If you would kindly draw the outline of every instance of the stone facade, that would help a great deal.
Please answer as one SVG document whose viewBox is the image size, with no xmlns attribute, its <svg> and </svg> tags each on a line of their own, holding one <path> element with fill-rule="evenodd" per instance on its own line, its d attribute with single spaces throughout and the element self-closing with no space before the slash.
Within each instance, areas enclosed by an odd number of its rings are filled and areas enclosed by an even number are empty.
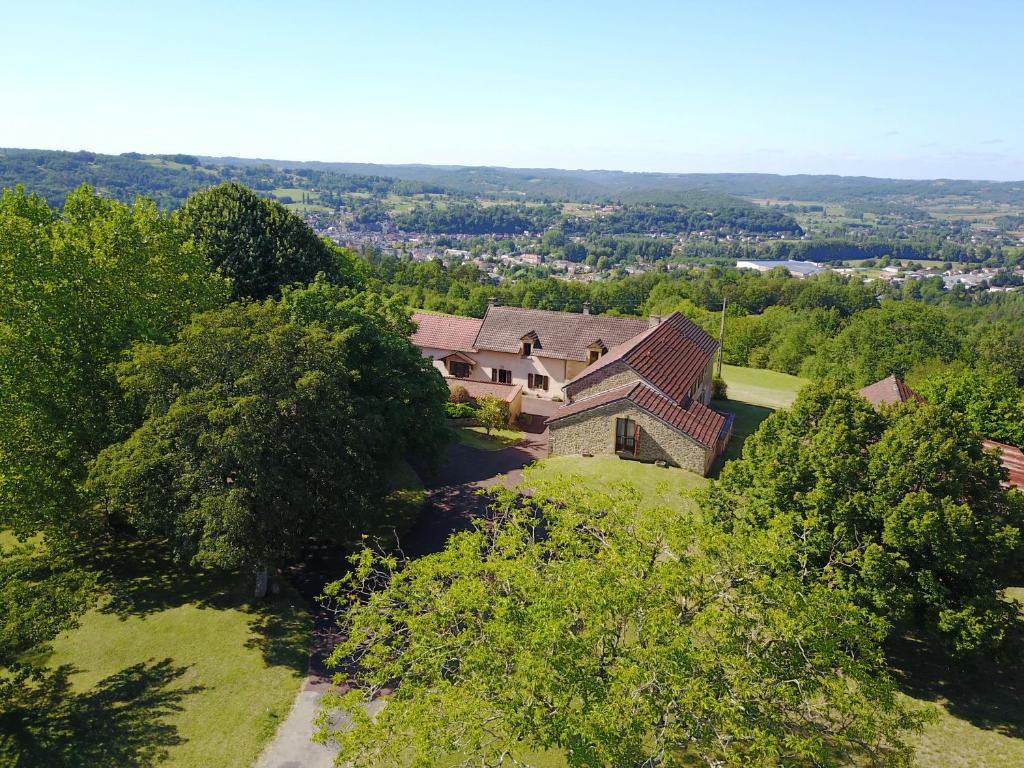
<svg viewBox="0 0 1024 768">
<path fill-rule="evenodd" d="M 629 401 L 616 401 L 560 420 L 550 425 L 550 452 L 554 455 L 590 454 L 597 455 L 615 455 L 616 418 L 628 418 L 637 422 L 640 428 L 637 455 L 631 458 L 648 462 L 660 461 L 704 475 L 708 472 L 715 457 L 714 449 L 704 447 Z"/>
</svg>

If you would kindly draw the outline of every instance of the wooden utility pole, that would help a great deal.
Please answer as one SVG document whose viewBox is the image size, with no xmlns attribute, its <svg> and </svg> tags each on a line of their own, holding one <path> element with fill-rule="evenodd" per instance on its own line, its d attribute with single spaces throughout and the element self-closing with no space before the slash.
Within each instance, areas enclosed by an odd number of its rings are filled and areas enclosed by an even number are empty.
<svg viewBox="0 0 1024 768">
<path fill-rule="evenodd" d="M 720 332 L 719 341 L 720 345 L 717 368 L 717 377 L 721 378 L 724 353 L 725 321 L 727 300 L 724 291 L 723 294 L 723 301 L 720 324 Z"/>
</svg>

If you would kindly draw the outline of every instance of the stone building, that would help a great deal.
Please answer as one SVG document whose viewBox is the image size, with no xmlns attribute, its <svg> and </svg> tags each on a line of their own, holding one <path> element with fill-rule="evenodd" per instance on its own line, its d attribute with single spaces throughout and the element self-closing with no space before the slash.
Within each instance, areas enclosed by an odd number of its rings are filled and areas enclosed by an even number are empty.
<svg viewBox="0 0 1024 768">
<path fill-rule="evenodd" d="M 733 416 L 710 408 L 713 360 L 719 343 L 680 313 L 674 313 L 662 321 L 653 320 L 646 331 L 596 357 L 591 364 L 564 385 L 567 402 L 548 421 L 550 432 L 550 452 L 554 455 L 574 454 L 609 455 L 648 462 L 659 461 L 706 475 L 732 434 Z"/>
</svg>

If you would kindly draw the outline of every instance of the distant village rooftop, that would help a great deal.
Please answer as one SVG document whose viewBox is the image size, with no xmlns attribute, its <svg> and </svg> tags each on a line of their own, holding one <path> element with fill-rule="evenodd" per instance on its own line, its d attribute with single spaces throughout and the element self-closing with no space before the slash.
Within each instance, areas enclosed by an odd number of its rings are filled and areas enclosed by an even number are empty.
<svg viewBox="0 0 1024 768">
<path fill-rule="evenodd" d="M 761 272 L 766 272 L 779 267 L 783 267 L 792 275 L 798 277 L 806 277 L 824 272 L 826 269 L 813 262 L 793 260 L 739 260 L 736 265 L 737 269 L 752 269 Z"/>
</svg>

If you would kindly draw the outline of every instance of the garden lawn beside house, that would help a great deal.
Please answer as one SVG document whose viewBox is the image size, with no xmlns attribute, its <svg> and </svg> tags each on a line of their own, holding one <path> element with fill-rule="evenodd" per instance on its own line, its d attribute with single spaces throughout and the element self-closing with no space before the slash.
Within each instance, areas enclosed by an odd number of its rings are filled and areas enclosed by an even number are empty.
<svg viewBox="0 0 1024 768">
<path fill-rule="evenodd" d="M 692 503 L 688 497 L 691 491 L 707 484 L 707 479 L 686 470 L 620 459 L 616 456 L 600 456 L 586 457 L 572 455 L 551 457 L 533 464 L 524 471 L 524 485 L 553 482 L 568 476 L 578 477 L 589 486 L 599 490 L 605 491 L 624 481 L 638 490 L 645 505 L 683 505 L 689 508 Z"/>
<path fill-rule="evenodd" d="M 72 731 L 61 734 L 65 765 L 157 765 L 172 768 L 249 768 L 289 710 L 306 671 L 311 618 L 301 598 L 284 582 L 280 593 L 255 606 L 245 603 L 253 582 L 250 576 L 207 571 L 184 571 L 175 567 L 156 546 L 126 545 L 131 552 L 111 555 L 104 573 L 103 592 L 98 606 L 84 615 L 78 628 L 57 637 L 47 663 L 53 669 L 67 666 L 71 688 L 63 694 L 64 705 L 51 715 Z M 44 715 L 40 727 L 50 728 Z M 98 754 L 109 758 L 94 763 Z M 75 712 L 82 723 L 75 726 Z"/>
</svg>

